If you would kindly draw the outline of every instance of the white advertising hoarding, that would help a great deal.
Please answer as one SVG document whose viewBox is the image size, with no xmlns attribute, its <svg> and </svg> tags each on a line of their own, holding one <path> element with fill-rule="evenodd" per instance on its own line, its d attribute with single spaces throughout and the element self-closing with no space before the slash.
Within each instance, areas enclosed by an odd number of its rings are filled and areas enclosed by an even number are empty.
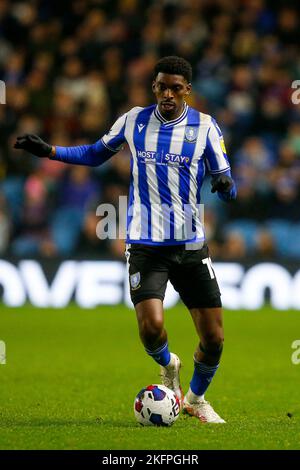
<svg viewBox="0 0 300 470">
<path fill-rule="evenodd" d="M 2 301 L 5 305 L 13 307 L 21 306 L 28 302 L 37 307 L 46 307 L 61 308 L 67 306 L 73 299 L 80 307 L 91 308 L 103 305 L 116 305 L 122 303 L 132 307 L 129 295 L 128 280 L 126 264 L 116 261 L 81 261 L 69 260 L 58 262 L 54 277 L 50 283 L 45 273 L 46 264 L 36 260 L 22 260 L 16 263 L 5 260 L 0 260 L 0 283 L 2 294 Z M 280 310 L 291 309 L 300 309 L 300 269 L 293 276 L 285 266 L 275 263 L 259 263 L 247 268 L 238 263 L 214 263 L 214 268 L 220 286 L 224 308 L 235 310 L 242 309 L 253 310 L 258 309 L 264 305 L 267 297 L 273 308 Z M 166 309 L 172 307 L 179 301 L 179 296 L 169 283 L 167 290 L 164 304 Z"/>
</svg>

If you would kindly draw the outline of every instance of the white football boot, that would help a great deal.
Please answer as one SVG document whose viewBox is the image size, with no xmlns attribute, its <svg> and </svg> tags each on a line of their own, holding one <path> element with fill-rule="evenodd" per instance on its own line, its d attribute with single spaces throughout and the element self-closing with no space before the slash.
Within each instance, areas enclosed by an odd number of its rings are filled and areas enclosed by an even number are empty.
<svg viewBox="0 0 300 470">
<path fill-rule="evenodd" d="M 189 390 L 183 401 L 183 412 L 195 417 L 199 418 L 200 421 L 204 423 L 226 423 L 214 410 L 208 401 L 203 398 L 199 398 L 195 399 L 196 395 L 195 395 Z"/>
<path fill-rule="evenodd" d="M 182 389 L 180 385 L 180 380 L 179 373 L 181 366 L 181 362 L 177 355 L 173 353 L 170 353 L 171 357 L 169 364 L 166 366 L 161 366 L 161 372 L 162 384 L 167 387 L 174 391 L 175 395 L 176 395 L 180 402 L 180 407 L 182 408 L 183 399 L 184 397 Z"/>
</svg>

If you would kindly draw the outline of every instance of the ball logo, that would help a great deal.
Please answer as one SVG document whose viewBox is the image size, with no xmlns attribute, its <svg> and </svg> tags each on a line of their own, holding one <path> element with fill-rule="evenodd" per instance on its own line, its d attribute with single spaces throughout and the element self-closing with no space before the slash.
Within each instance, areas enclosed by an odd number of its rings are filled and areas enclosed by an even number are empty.
<svg viewBox="0 0 300 470">
<path fill-rule="evenodd" d="M 179 415 L 180 409 L 180 403 L 178 398 L 176 396 L 176 401 L 172 408 L 172 412 L 174 417 L 177 417 Z"/>
<path fill-rule="evenodd" d="M 191 143 L 195 142 L 197 138 L 197 134 L 196 129 L 195 127 L 187 126 L 185 130 L 185 140 Z"/>
<path fill-rule="evenodd" d="M 135 290 L 139 288 L 140 286 L 140 272 L 137 272 L 137 273 L 130 275 L 130 284 L 132 289 Z"/>
</svg>

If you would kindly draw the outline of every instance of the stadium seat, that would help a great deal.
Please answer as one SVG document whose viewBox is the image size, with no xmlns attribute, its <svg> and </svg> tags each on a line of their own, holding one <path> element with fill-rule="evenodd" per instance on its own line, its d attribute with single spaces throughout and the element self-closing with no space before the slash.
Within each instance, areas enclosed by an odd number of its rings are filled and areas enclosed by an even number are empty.
<svg viewBox="0 0 300 470">
<path fill-rule="evenodd" d="M 24 257 L 24 258 L 34 256 L 38 256 L 39 254 L 39 249 L 40 241 L 36 238 L 33 236 L 28 235 L 24 235 L 17 238 L 12 242 L 11 247 L 11 251 L 13 255 L 21 258 Z"/>
<path fill-rule="evenodd" d="M 290 247 L 292 239 L 292 223 L 283 219 L 274 219 L 266 222 L 265 226 L 269 231 L 274 239 L 276 250 L 280 256 L 290 256 L 291 247 Z"/>
<path fill-rule="evenodd" d="M 245 242 L 248 251 L 254 250 L 256 243 L 256 234 L 258 233 L 259 225 L 258 223 L 249 219 L 238 219 L 226 225 L 225 231 L 225 235 L 230 233 L 235 232 L 241 235 Z"/>
<path fill-rule="evenodd" d="M 9 177 L 4 180 L 0 183 L 0 187 L 7 201 L 14 223 L 18 224 L 20 219 L 21 207 L 22 209 L 23 196 L 24 178 L 16 176 L 14 177 Z"/>
<path fill-rule="evenodd" d="M 299 223 L 295 223 L 291 225 L 291 229 L 289 233 L 289 241 L 287 249 L 288 251 L 288 255 L 290 258 L 300 260 L 300 225 Z"/>
<path fill-rule="evenodd" d="M 59 255 L 65 256 L 69 256 L 76 248 L 80 235 L 84 212 L 80 209 L 67 207 L 64 207 L 57 210 L 54 215 L 51 222 L 51 230 L 52 238 L 57 248 Z"/>
</svg>

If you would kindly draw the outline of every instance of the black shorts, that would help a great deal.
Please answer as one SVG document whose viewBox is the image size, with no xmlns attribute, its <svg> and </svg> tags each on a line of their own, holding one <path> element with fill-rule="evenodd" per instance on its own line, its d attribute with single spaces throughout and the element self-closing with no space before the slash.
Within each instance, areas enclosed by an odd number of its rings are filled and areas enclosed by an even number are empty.
<svg viewBox="0 0 300 470">
<path fill-rule="evenodd" d="M 143 300 L 151 298 L 160 298 L 163 302 L 168 280 L 170 281 L 184 303 L 189 309 L 194 308 L 210 308 L 221 307 L 220 290 L 212 267 L 208 249 L 206 244 L 200 249 L 192 250 L 186 249 L 185 245 L 167 246 L 152 246 L 140 244 L 132 244 L 126 246 L 126 254 L 129 270 L 129 282 L 131 299 L 134 305 Z"/>
</svg>

